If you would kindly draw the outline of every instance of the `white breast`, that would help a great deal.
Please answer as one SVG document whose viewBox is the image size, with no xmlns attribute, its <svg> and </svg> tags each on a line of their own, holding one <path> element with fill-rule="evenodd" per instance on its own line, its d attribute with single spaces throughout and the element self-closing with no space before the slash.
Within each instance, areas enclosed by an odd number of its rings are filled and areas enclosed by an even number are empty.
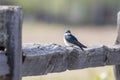
<svg viewBox="0 0 120 80">
<path fill-rule="evenodd" d="M 75 44 L 72 44 L 67 41 L 66 40 L 64 36 L 64 42 L 66 46 L 73 46 Z"/>
</svg>

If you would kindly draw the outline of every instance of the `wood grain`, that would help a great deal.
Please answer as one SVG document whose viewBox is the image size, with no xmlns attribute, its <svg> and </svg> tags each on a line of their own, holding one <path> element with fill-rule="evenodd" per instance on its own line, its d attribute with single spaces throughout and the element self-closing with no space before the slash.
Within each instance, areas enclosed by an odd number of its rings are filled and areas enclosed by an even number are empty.
<svg viewBox="0 0 120 80">
<path fill-rule="evenodd" d="M 6 57 L 5 52 L 1 51 L 0 52 L 0 76 L 3 75 L 5 75 L 9 73 L 9 67 L 7 63 L 7 55 Z"/>
<path fill-rule="evenodd" d="M 81 49 L 74 47 L 65 47 L 60 45 L 54 44 L 43 45 L 37 44 L 24 44 L 23 47 L 23 54 L 25 57 L 25 59 L 23 63 L 23 74 L 21 75 L 26 76 L 43 75 L 48 74 L 46 73 L 61 72 L 68 70 L 82 69 L 86 68 L 95 67 L 105 66 L 112 65 L 120 64 L 120 56 L 119 51 L 120 53 L 120 47 L 119 45 L 111 46 L 112 47 L 104 46 L 105 45 L 101 46 L 89 47 L 88 48 L 84 50 L 86 51 L 81 51 Z"/>
<path fill-rule="evenodd" d="M 120 12 L 118 12 L 117 17 L 117 28 L 118 32 L 115 44 L 119 45 L 120 43 Z M 112 68 L 114 69 L 115 78 L 116 80 L 120 80 L 120 65 L 116 65 Z M 119 53 L 120 53 L 120 52 L 119 51 Z"/>
<path fill-rule="evenodd" d="M 21 73 L 22 69 L 21 71 L 22 61 L 22 55 L 21 44 L 22 46 L 21 39 L 21 35 L 22 23 L 22 19 L 23 15 L 22 12 L 22 8 L 19 6 L 0 6 L 0 9 L 5 11 L 2 14 L 6 15 L 2 18 L 5 19 L 5 25 L 7 28 L 7 34 L 8 36 L 6 50 L 7 48 L 6 54 L 8 58 L 8 62 L 10 69 L 10 75 L 9 73 L 10 80 L 21 80 Z"/>
</svg>

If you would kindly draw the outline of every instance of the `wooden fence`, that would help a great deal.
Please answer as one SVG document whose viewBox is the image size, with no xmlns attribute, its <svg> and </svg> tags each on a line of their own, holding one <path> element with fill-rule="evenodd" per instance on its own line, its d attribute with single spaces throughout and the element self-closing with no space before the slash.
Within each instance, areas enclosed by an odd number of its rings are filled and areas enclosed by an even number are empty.
<svg viewBox="0 0 120 80">
<path fill-rule="evenodd" d="M 22 10 L 22 8 L 18 6 L 0 6 L 0 80 L 21 80 L 22 76 L 23 76 L 44 75 L 48 73 L 58 72 L 62 72 L 67 70 L 84 69 L 82 68 L 97 67 L 102 66 L 113 65 L 114 67 L 114 72 L 116 80 L 120 80 L 120 46 L 118 45 L 120 42 L 120 13 L 118 13 L 118 18 L 117 22 L 118 30 L 118 35 L 116 41 L 116 45 L 110 46 L 104 46 L 106 45 L 94 47 L 90 47 L 86 49 L 84 50 L 86 51 L 81 51 L 80 49 L 73 47 L 65 47 L 60 45 L 54 44 L 43 45 L 37 44 L 23 44 L 22 48 L 21 45 L 21 41 L 22 19 L 23 15 Z"/>
</svg>

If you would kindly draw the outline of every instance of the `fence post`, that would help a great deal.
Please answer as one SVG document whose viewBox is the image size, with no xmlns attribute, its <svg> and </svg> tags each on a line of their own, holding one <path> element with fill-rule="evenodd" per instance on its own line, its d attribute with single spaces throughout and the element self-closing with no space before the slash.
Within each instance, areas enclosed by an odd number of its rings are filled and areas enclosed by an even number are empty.
<svg viewBox="0 0 120 80">
<path fill-rule="evenodd" d="M 18 6 L 0 6 L 0 11 L 3 13 L 0 13 L 0 15 L 3 15 L 0 17 L 3 22 L 2 21 L 2 26 L 6 27 L 7 29 L 7 36 L 8 36 L 6 48 L 6 54 L 8 58 L 8 62 L 10 69 L 10 74 L 7 75 L 6 78 L 1 79 L 4 80 L 21 80 L 22 76 L 21 78 L 22 74 L 21 75 L 22 71 L 22 57 L 21 42 L 21 34 L 22 18 L 22 8 Z"/>
<path fill-rule="evenodd" d="M 117 28 L 118 32 L 116 42 L 115 44 L 120 44 L 120 12 L 118 12 L 117 17 Z M 120 65 L 116 65 L 112 68 L 114 68 L 115 79 L 118 80 L 120 80 Z"/>
</svg>

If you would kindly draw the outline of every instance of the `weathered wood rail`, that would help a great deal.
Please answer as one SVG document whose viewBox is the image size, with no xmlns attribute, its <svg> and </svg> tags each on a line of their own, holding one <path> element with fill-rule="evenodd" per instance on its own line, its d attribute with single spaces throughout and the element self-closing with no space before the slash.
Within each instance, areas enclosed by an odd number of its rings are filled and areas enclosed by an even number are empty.
<svg viewBox="0 0 120 80">
<path fill-rule="evenodd" d="M 0 77 L 0 80 L 21 80 L 22 64 L 22 56 L 21 41 L 21 36 L 22 20 L 22 8 L 18 6 L 0 6 L 0 50 L 5 51 L 4 53 L 6 54 L 3 54 L 7 56 L 7 63 L 5 63 L 9 65 L 9 72 L 10 73 L 4 76 L 5 77 Z M 5 69 L 7 72 L 8 68 Z"/>
<path fill-rule="evenodd" d="M 56 44 L 48 44 L 44 45 L 36 44 L 23 44 L 23 46 L 21 46 L 21 41 L 22 17 L 23 16 L 22 12 L 22 8 L 18 6 L 0 6 L 0 80 L 21 80 L 23 75 L 24 76 L 43 75 L 50 73 L 57 72 L 62 72 L 67 70 L 84 69 L 82 68 L 97 67 L 102 66 L 115 65 L 114 69 L 116 80 L 120 80 L 120 44 L 119 46 L 120 40 L 120 11 L 118 14 L 118 23 L 117 21 L 118 27 L 118 34 L 116 42 L 116 45 L 110 46 L 105 46 L 105 45 L 93 47 L 88 47 L 85 51 L 81 51 L 79 48 L 73 47 L 69 47 L 63 46 Z"/>
<path fill-rule="evenodd" d="M 23 54 L 25 57 L 23 64 L 23 71 L 22 75 L 24 76 L 41 75 L 48 74 L 46 73 L 60 72 L 68 70 L 83 69 L 83 68 L 96 67 L 110 65 L 116 65 L 120 64 L 120 47 L 119 45 L 111 46 L 113 47 L 101 46 L 95 47 L 91 48 L 91 47 L 86 49 L 84 52 L 79 49 L 80 48 L 70 47 L 66 47 L 55 44 L 44 45 L 36 44 L 24 44 L 23 47 Z"/>
<path fill-rule="evenodd" d="M 0 52 L 0 75 L 4 75 L 9 73 L 9 68 L 7 64 L 7 55 L 6 57 L 5 52 L 1 51 Z"/>
<path fill-rule="evenodd" d="M 120 63 L 120 47 L 119 45 L 115 45 L 111 47 L 106 46 L 102 45 L 104 46 L 91 47 L 86 49 L 85 50 L 84 52 L 79 49 L 80 48 L 72 47 L 67 47 L 55 44 L 48 44 L 44 45 L 36 44 L 32 43 L 34 44 L 24 44 L 23 47 L 22 51 L 24 58 L 22 66 L 22 76 L 27 76 L 40 75 L 44 75 L 48 73 L 58 72 L 62 72 L 67 70 L 71 70 L 87 68 L 92 67 L 97 67 L 109 65 L 119 65 Z M 4 72 L 8 73 L 8 70 L 9 69 L 6 69 L 7 71 Z"/>
</svg>

